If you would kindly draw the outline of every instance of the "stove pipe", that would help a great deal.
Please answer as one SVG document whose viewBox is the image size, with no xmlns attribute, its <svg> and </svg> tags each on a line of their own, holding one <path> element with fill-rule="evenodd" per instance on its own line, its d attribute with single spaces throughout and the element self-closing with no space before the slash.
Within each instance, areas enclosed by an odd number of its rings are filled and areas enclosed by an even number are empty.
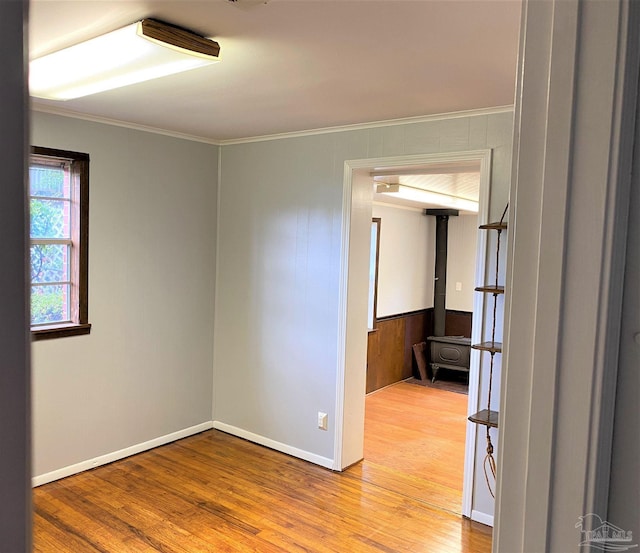
<svg viewBox="0 0 640 553">
<path fill-rule="evenodd" d="M 459 216 L 459 210 L 443 209 L 425 209 L 425 215 L 436 216 L 436 244 L 435 267 L 434 300 L 434 321 L 433 336 L 445 336 L 446 307 L 446 292 L 448 233 L 448 221 L 450 216 Z"/>
</svg>

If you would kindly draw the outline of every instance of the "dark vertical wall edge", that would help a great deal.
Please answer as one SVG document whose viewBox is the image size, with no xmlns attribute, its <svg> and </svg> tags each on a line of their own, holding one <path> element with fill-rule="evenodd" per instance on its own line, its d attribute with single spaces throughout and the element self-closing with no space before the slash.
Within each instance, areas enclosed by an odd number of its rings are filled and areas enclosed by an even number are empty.
<svg viewBox="0 0 640 553">
<path fill-rule="evenodd" d="M 29 104 L 26 80 L 28 0 L 0 1 L 0 47 L 3 75 L 0 81 L 0 165 L 2 169 L 2 201 L 0 205 L 0 233 L 5 239 L 0 256 L 0 388 L 0 552 L 31 552 L 31 480 L 30 359 L 27 272 L 27 232 L 26 169 L 29 135 Z"/>
</svg>

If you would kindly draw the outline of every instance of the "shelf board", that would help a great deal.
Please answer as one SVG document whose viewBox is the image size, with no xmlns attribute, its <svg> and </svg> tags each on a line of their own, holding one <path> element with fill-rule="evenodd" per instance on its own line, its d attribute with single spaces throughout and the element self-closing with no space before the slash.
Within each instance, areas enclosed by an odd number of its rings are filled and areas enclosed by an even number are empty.
<svg viewBox="0 0 640 553">
<path fill-rule="evenodd" d="M 488 341 L 489 342 L 484 342 L 477 344 L 470 345 L 473 348 L 479 350 L 486 351 L 494 353 L 501 353 L 502 349 L 502 343 L 498 342 L 494 342 Z"/>
<path fill-rule="evenodd" d="M 479 229 L 498 230 L 506 230 L 507 228 L 507 222 L 491 222 L 493 223 L 484 224 L 479 226 Z"/>
<path fill-rule="evenodd" d="M 499 294 L 504 294 L 505 290 L 504 286 L 486 285 L 483 286 L 475 287 L 475 291 L 486 293 Z"/>
<path fill-rule="evenodd" d="M 495 428 L 498 428 L 498 421 L 499 413 L 495 411 L 485 409 L 468 417 L 468 420 L 475 423 Z"/>
</svg>

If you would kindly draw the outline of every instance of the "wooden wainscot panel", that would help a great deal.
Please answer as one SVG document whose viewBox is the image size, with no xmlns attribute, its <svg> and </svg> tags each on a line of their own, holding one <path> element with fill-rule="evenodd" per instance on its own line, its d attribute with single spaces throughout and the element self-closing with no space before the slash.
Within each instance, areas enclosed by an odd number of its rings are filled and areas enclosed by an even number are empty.
<svg viewBox="0 0 640 553">
<path fill-rule="evenodd" d="M 424 310 L 377 319 L 375 331 L 369 333 L 368 340 L 367 379 L 366 389 L 367 393 L 411 377 L 418 370 L 413 359 L 412 345 L 425 340 L 432 331 L 432 308 Z"/>
<path fill-rule="evenodd" d="M 405 316 L 404 356 L 402 379 L 407 379 L 413 376 L 419 377 L 415 360 L 413 354 L 412 345 L 424 341 L 426 337 L 433 333 L 432 309 Z"/>
<path fill-rule="evenodd" d="M 395 382 L 402 380 L 402 375 L 404 356 L 404 342 L 405 322 L 403 317 L 378 321 L 375 332 L 370 334 L 367 376 L 367 393 L 383 387 Z"/>
<path fill-rule="evenodd" d="M 448 310 L 446 311 L 445 328 L 445 333 L 449 336 L 463 336 L 471 339 L 472 321 L 472 312 Z"/>
<path fill-rule="evenodd" d="M 369 331 L 368 336 L 367 361 L 366 380 L 366 393 L 376 390 L 377 379 L 377 375 L 380 369 L 379 368 L 380 363 L 379 360 L 380 357 L 379 352 L 379 330 L 377 329 L 373 331 Z"/>
</svg>

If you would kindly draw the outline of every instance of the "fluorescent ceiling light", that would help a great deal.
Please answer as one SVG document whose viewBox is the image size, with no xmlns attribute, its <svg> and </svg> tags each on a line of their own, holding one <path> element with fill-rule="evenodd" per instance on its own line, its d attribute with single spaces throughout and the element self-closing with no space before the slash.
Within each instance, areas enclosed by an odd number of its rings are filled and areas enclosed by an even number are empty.
<svg viewBox="0 0 640 553">
<path fill-rule="evenodd" d="M 389 184 L 384 183 L 376 185 L 376 193 L 424 204 L 426 204 L 464 211 L 478 213 L 478 202 L 443 193 L 435 192 L 399 184 Z"/>
<path fill-rule="evenodd" d="M 34 97 L 58 100 L 69 100 L 185 71 L 217 62 L 220 48 L 217 42 L 163 22 L 151 19 L 146 19 L 62 50 L 31 61 L 29 81 L 30 93 Z"/>
</svg>

